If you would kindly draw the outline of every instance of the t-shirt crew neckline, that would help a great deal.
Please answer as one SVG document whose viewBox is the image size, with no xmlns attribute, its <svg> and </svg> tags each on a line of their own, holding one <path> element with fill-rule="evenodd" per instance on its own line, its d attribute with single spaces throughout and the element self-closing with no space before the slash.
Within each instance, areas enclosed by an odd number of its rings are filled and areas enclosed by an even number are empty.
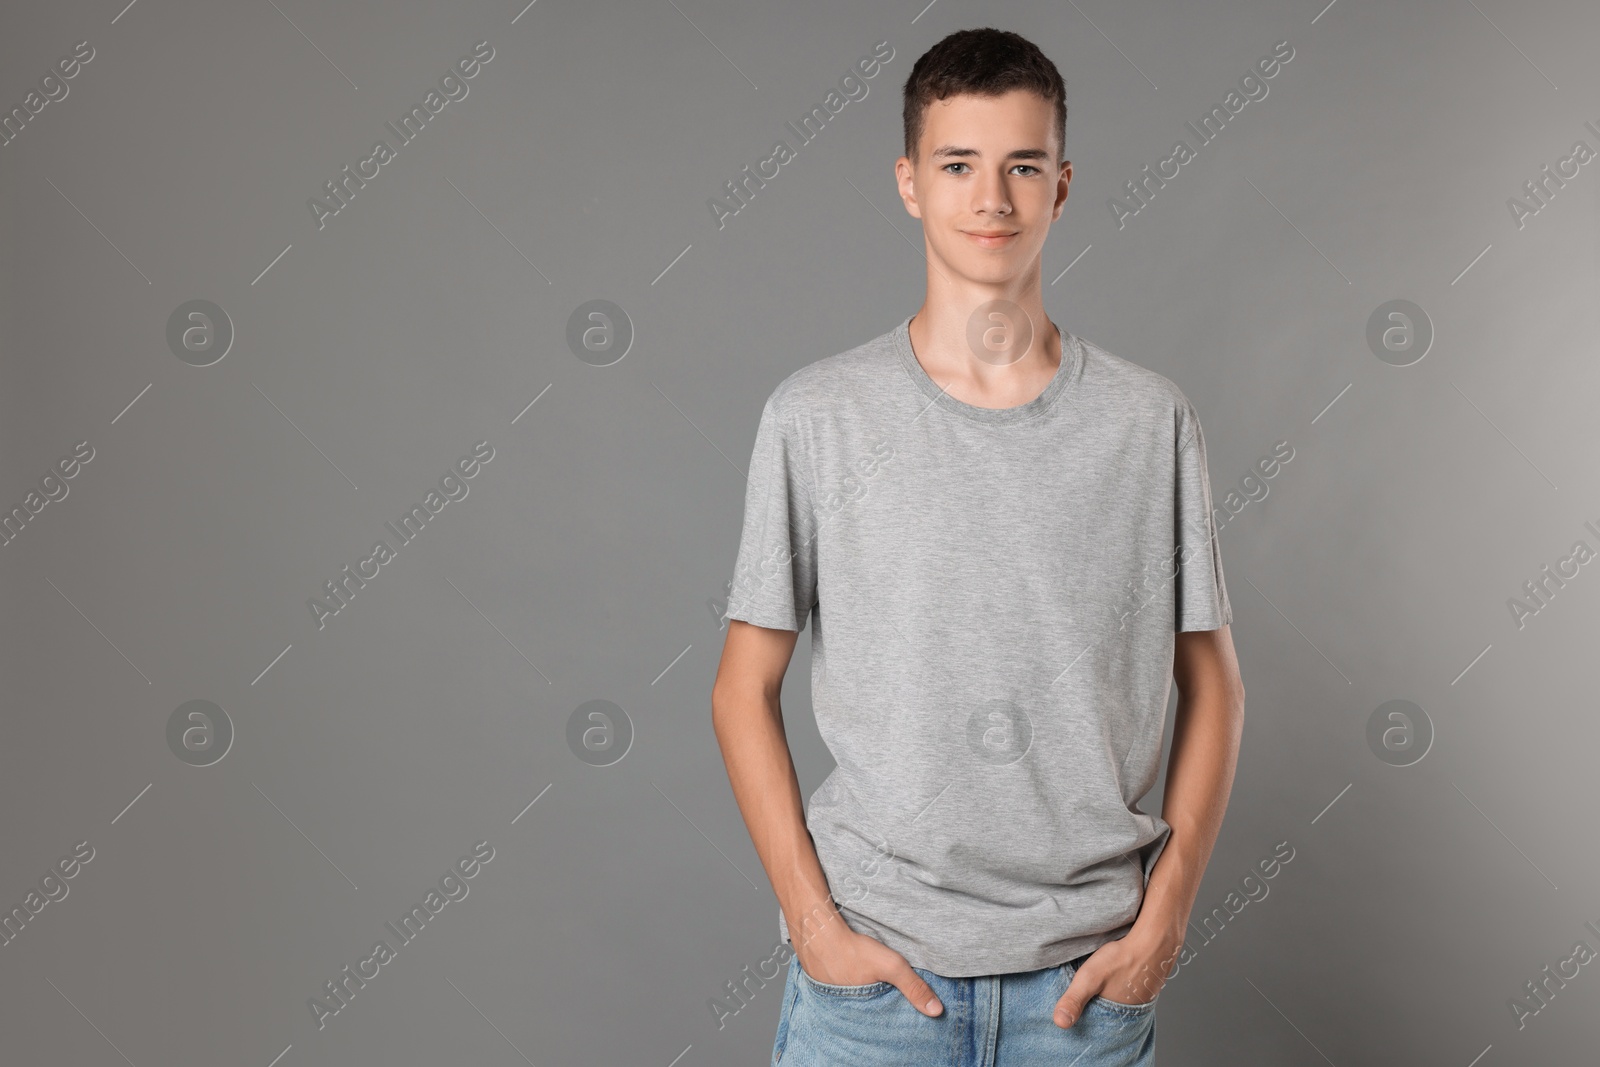
<svg viewBox="0 0 1600 1067">
<path fill-rule="evenodd" d="M 1003 408 L 988 408 L 969 404 L 956 398 L 940 388 L 916 359 L 909 336 L 909 324 L 915 313 L 906 318 L 893 332 L 894 345 L 904 369 L 920 391 L 947 411 L 974 421 L 995 425 L 1019 422 L 1037 417 L 1049 410 L 1077 377 L 1083 362 L 1080 340 L 1076 335 L 1060 326 L 1063 341 L 1061 361 L 1054 376 L 1043 391 L 1035 398 L 1021 405 Z"/>
</svg>

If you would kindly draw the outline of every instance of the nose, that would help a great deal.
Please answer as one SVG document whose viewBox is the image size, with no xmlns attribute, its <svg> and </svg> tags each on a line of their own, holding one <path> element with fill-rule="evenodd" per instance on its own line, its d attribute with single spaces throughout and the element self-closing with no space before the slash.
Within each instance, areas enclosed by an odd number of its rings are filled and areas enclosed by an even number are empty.
<svg viewBox="0 0 1600 1067">
<path fill-rule="evenodd" d="M 975 213 L 1002 217 L 1010 213 L 1011 207 L 1004 181 L 1000 175 L 989 175 L 978 182 L 975 188 L 975 198 L 973 206 Z"/>
</svg>

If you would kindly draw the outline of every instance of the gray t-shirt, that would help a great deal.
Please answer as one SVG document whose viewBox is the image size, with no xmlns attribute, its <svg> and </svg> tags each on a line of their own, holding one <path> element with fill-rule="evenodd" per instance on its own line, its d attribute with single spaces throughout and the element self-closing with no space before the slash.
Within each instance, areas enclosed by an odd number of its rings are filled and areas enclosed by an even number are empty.
<svg viewBox="0 0 1600 1067">
<path fill-rule="evenodd" d="M 789 631 L 812 627 L 812 698 L 818 730 L 838 765 L 810 798 L 805 821 L 846 924 L 900 952 L 911 964 L 951 978 L 1034 970 L 1069 961 L 1129 932 L 1170 826 L 1137 806 L 1157 780 L 1176 631 L 1216 629 L 1231 622 L 1197 411 L 1174 383 L 1064 330 L 1061 368 L 1038 398 L 1010 409 L 977 408 L 944 393 L 912 355 L 909 319 L 861 346 L 807 365 L 784 378 L 765 403 L 754 445 L 728 618 Z M 793 940 L 780 908 L 780 938 Z"/>
</svg>

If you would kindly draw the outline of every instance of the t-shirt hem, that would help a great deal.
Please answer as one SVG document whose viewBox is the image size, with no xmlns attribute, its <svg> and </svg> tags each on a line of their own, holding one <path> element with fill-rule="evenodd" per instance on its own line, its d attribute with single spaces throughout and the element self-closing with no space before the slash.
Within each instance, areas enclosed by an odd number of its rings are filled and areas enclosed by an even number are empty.
<svg viewBox="0 0 1600 1067">
<path fill-rule="evenodd" d="M 803 631 L 810 614 L 809 610 L 794 617 L 785 617 L 787 613 L 763 611 L 742 607 L 729 609 L 724 617 L 729 620 L 736 619 L 764 628 L 785 630 L 797 632 Z"/>
<path fill-rule="evenodd" d="M 957 957 L 943 954 L 884 931 L 862 931 L 900 954 L 912 966 L 947 978 L 979 977 L 1035 971 L 1060 966 L 1094 951 L 1103 945 L 1125 934 L 1130 925 L 1119 930 L 1085 935 L 1054 943 L 1047 949 L 1035 948 Z"/>
<path fill-rule="evenodd" d="M 1206 631 L 1219 629 L 1224 626 L 1231 625 L 1234 616 L 1231 609 L 1220 613 L 1214 610 L 1209 611 L 1201 616 L 1178 620 L 1175 632 Z"/>
</svg>

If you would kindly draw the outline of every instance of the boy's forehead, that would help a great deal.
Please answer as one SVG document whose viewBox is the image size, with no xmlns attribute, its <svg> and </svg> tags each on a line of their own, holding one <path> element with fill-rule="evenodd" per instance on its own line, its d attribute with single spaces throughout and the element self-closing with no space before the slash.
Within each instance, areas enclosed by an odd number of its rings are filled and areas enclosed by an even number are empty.
<svg viewBox="0 0 1600 1067">
<path fill-rule="evenodd" d="M 997 96 L 961 93 L 929 102 L 923 125 L 923 145 L 930 153 L 954 145 L 982 152 L 982 142 L 997 137 L 1005 138 L 1007 151 L 1021 146 L 1009 143 L 1019 135 L 1040 142 L 1036 147 L 1047 148 L 1053 140 L 1054 108 L 1044 97 L 1025 89 L 1016 89 Z"/>
</svg>

